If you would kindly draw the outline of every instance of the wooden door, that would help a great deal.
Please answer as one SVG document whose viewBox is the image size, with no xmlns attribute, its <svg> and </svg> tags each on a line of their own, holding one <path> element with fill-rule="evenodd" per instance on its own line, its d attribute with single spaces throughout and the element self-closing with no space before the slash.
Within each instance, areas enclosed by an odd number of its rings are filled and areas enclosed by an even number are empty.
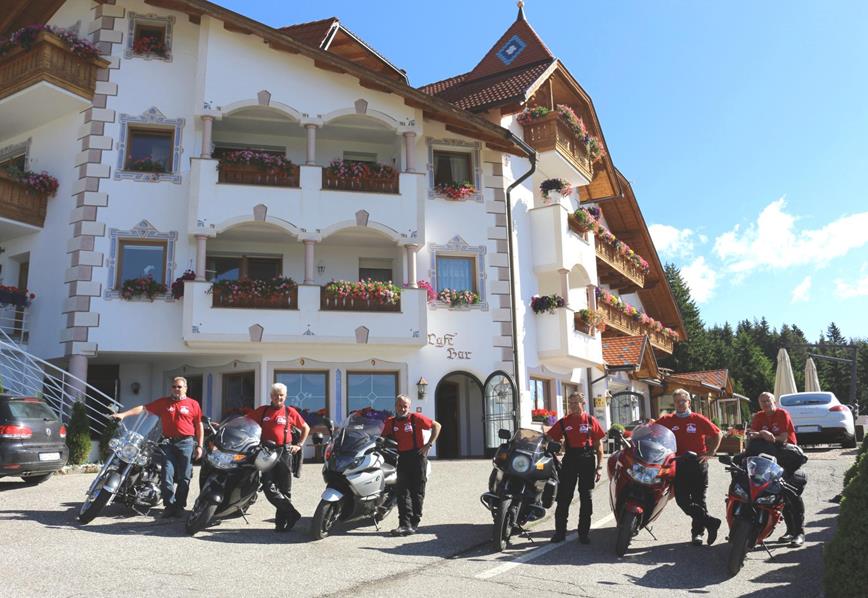
<svg viewBox="0 0 868 598">
<path fill-rule="evenodd" d="M 442 458 L 456 458 L 460 456 L 460 412 L 459 383 L 443 381 L 437 386 L 436 403 L 436 419 L 443 425 L 437 444 L 437 457 Z"/>
</svg>

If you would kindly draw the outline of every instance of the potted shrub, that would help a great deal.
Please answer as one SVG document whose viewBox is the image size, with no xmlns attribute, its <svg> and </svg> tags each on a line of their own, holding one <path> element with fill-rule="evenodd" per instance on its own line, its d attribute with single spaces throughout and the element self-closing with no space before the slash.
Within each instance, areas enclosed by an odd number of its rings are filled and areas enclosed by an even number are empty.
<svg viewBox="0 0 868 598">
<path fill-rule="evenodd" d="M 564 298 L 557 294 L 552 294 L 543 296 L 535 295 L 531 298 L 530 307 L 536 315 L 544 312 L 554 314 L 556 309 L 559 308 L 565 307 L 566 303 Z"/>
<path fill-rule="evenodd" d="M 58 180 L 46 172 L 37 173 L 32 171 L 22 170 L 12 166 L 8 166 L 1 171 L 14 181 L 18 182 L 24 189 L 33 194 L 49 196 L 54 196 L 59 186 Z"/>
<path fill-rule="evenodd" d="M 603 332 L 606 327 L 604 314 L 598 310 L 586 309 L 582 309 L 577 312 L 577 318 L 582 325 L 590 332 L 596 331 Z"/>
<path fill-rule="evenodd" d="M 454 183 L 437 185 L 435 188 L 435 192 L 439 195 L 447 199 L 455 201 L 462 201 L 470 197 L 476 193 L 475 187 L 469 182 L 465 182 L 460 184 Z"/>
<path fill-rule="evenodd" d="M 532 421 L 543 423 L 550 426 L 557 422 L 557 413 L 554 411 L 542 408 L 537 409 L 533 409 L 531 413 L 532 417 Z"/>
<path fill-rule="evenodd" d="M 565 179 L 557 178 L 545 179 L 540 185 L 540 191 L 548 203 L 556 199 L 552 196 L 556 193 L 563 197 L 568 197 L 573 189 Z"/>
<path fill-rule="evenodd" d="M 480 303 L 480 297 L 476 292 L 468 290 L 456 290 L 447 288 L 440 291 L 437 298 L 442 302 L 447 304 L 451 307 L 463 307 Z"/>
<path fill-rule="evenodd" d="M 171 284 L 171 291 L 172 297 L 177 300 L 183 298 L 184 294 L 184 282 L 188 280 L 195 280 L 196 276 L 194 271 L 188 269 Z"/>
<path fill-rule="evenodd" d="M 125 300 L 131 300 L 137 298 L 145 297 L 152 302 L 156 296 L 166 294 L 169 288 L 164 284 L 156 281 L 150 276 L 124 280 L 121 289 L 121 297 Z"/>
<path fill-rule="evenodd" d="M 35 299 L 36 295 L 30 292 L 26 289 L 18 289 L 17 287 L 11 286 L 0 285 L 0 306 L 12 305 L 20 307 L 24 307 L 29 306 L 31 301 Z"/>
</svg>

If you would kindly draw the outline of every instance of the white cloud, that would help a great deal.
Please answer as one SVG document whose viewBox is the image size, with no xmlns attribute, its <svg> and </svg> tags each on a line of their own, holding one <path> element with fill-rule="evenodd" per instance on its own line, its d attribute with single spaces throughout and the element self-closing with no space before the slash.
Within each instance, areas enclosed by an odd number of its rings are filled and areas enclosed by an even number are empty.
<svg viewBox="0 0 868 598">
<path fill-rule="evenodd" d="M 685 266 L 681 267 L 680 272 L 682 277 L 687 284 L 691 292 L 691 296 L 697 303 L 701 304 L 706 302 L 712 298 L 715 289 L 717 285 L 717 273 L 707 263 L 703 256 L 698 256 L 691 263 Z"/>
<path fill-rule="evenodd" d="M 659 224 L 653 224 L 649 226 L 649 231 L 657 251 L 661 254 L 668 257 L 677 257 L 688 258 L 692 256 L 694 251 L 694 238 L 698 239 L 700 243 L 706 242 L 708 238 L 703 235 L 696 235 L 694 231 L 688 228 L 680 229 L 669 225 Z"/>
<path fill-rule="evenodd" d="M 768 268 L 784 268 L 803 265 L 821 266 L 838 257 L 844 256 L 852 250 L 868 244 L 868 211 L 843 216 L 832 222 L 816 229 L 796 229 L 797 218 L 785 212 L 786 203 L 783 197 L 764 207 L 755 222 L 742 229 L 739 225 L 715 239 L 714 250 L 729 271 L 736 273 L 746 273 L 753 270 Z"/>
<path fill-rule="evenodd" d="M 812 277 L 808 274 L 793 290 L 791 300 L 792 303 L 801 302 L 807 302 L 810 298 L 810 290 L 812 286 Z"/>
<path fill-rule="evenodd" d="M 835 290 L 837 298 L 846 299 L 857 297 L 868 297 L 868 261 L 861 268 L 859 277 L 855 276 L 848 281 L 841 279 L 835 279 Z"/>
</svg>

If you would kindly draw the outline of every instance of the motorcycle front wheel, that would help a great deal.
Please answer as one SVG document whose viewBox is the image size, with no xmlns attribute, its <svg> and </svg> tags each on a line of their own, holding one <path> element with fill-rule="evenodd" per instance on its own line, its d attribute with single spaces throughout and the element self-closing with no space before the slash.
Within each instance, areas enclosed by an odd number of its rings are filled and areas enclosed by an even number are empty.
<svg viewBox="0 0 868 598">
<path fill-rule="evenodd" d="M 217 505 L 211 502 L 207 502 L 203 505 L 195 505 L 193 510 L 188 517 L 185 523 L 185 530 L 188 535 L 192 536 L 209 525 L 217 509 Z"/>
<path fill-rule="evenodd" d="M 629 547 L 632 537 L 634 536 L 639 524 L 639 514 L 629 511 L 624 513 L 621 520 L 618 525 L 615 550 L 618 557 L 623 557 L 626 553 Z"/>
<path fill-rule="evenodd" d="M 111 493 L 106 490 L 101 488 L 95 498 L 88 497 L 82 505 L 78 517 L 79 522 L 86 524 L 92 521 L 106 505 L 111 497 Z"/>
<path fill-rule="evenodd" d="M 513 508 L 513 502 L 511 498 L 504 498 L 500 504 L 495 517 L 493 540 L 493 547 L 495 551 L 500 552 L 507 548 L 516 522 L 516 509 Z"/>
<path fill-rule="evenodd" d="M 311 529 L 311 535 L 314 540 L 320 540 L 328 536 L 333 525 L 337 520 L 341 513 L 341 506 L 340 502 L 333 502 L 321 500 L 317 507 L 312 520 Z"/>
<path fill-rule="evenodd" d="M 730 548 L 730 552 L 728 560 L 728 571 L 731 576 L 735 576 L 741 569 L 745 560 L 752 528 L 752 524 L 747 520 L 736 518 L 734 522 L 729 536 Z"/>
</svg>

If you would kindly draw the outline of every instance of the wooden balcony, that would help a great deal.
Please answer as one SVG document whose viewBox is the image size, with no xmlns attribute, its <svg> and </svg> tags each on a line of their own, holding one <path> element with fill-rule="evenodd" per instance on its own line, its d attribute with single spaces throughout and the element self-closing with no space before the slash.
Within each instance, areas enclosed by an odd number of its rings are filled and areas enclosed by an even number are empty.
<svg viewBox="0 0 868 598">
<path fill-rule="evenodd" d="M 288 172 L 266 169 L 254 164 L 237 164 L 221 163 L 218 168 L 218 183 L 225 184 L 254 185 L 297 188 L 300 186 L 300 170 L 298 165 L 292 164 Z"/>
<path fill-rule="evenodd" d="M 644 287 L 646 274 L 628 258 L 620 254 L 613 245 L 609 244 L 597 237 L 595 241 L 595 248 L 597 259 L 597 267 L 599 280 L 622 293 L 634 292 L 638 289 Z"/>
<path fill-rule="evenodd" d="M 5 218 L 36 227 L 43 227 L 45 219 L 47 200 L 45 195 L 33 193 L 17 180 L 13 180 L 8 174 L 0 169 L 0 217 Z"/>
<path fill-rule="evenodd" d="M 578 182 L 576 176 L 564 176 L 557 172 L 557 167 L 549 167 L 545 171 L 562 176 L 574 184 L 589 184 L 593 177 L 593 164 L 590 158 L 588 148 L 562 119 L 557 113 L 553 111 L 541 118 L 534 120 L 523 126 L 524 130 L 524 140 L 532 147 L 540 153 L 540 158 L 545 161 L 547 152 L 555 152 L 559 155 L 574 169 L 579 173 L 584 180 Z"/>
<path fill-rule="evenodd" d="M 368 299 L 360 299 L 348 297 L 337 297 L 326 292 L 325 288 L 321 286 L 320 293 L 320 310 L 325 311 L 377 312 L 386 312 L 390 313 L 401 312 L 401 303 L 400 299 L 395 303 L 381 303 L 376 300 Z"/>
<path fill-rule="evenodd" d="M 217 308 L 227 308 L 296 310 L 298 309 L 298 287 L 294 287 L 288 295 L 276 295 L 269 297 L 247 297 L 232 299 L 231 295 L 222 289 L 216 288 L 212 290 L 212 307 Z"/>
<path fill-rule="evenodd" d="M 623 313 L 619 309 L 599 301 L 597 308 L 605 315 L 606 329 L 603 336 L 620 336 L 625 335 L 630 336 L 647 335 L 653 347 L 663 352 L 671 354 L 674 350 L 674 341 L 667 335 L 642 324 L 636 319 Z"/>
<path fill-rule="evenodd" d="M 328 168 L 322 168 L 322 190 L 335 190 L 369 192 L 387 194 L 400 194 L 399 179 L 399 173 L 396 171 L 390 176 L 383 177 L 379 176 L 367 175 L 357 178 L 339 177 L 330 172 Z"/>
</svg>

